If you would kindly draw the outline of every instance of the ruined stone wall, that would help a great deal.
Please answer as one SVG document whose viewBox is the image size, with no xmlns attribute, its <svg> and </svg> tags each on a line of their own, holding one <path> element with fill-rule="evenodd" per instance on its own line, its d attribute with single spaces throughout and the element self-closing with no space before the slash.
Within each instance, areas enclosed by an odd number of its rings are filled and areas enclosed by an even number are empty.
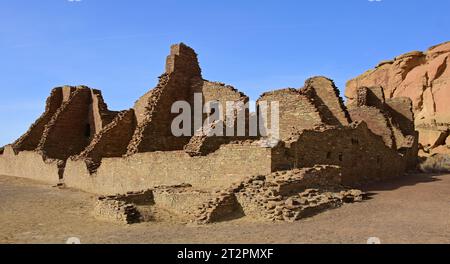
<svg viewBox="0 0 450 264">
<path fill-rule="evenodd" d="M 140 222 L 141 215 L 135 205 L 131 204 L 127 204 L 126 202 L 116 200 L 105 197 L 100 197 L 97 201 L 94 208 L 94 215 L 97 219 L 113 223 L 124 224 L 131 224 Z"/>
<path fill-rule="evenodd" d="M 140 153 L 126 158 L 104 158 L 96 173 L 91 175 L 84 162 L 68 160 L 65 171 L 64 180 L 67 186 L 98 194 L 108 194 L 125 193 L 131 191 L 143 190 L 163 185 L 170 186 L 187 183 L 198 189 L 222 188 L 251 175 L 264 175 L 271 172 L 271 149 L 256 146 L 224 145 L 217 151 L 207 156 L 197 157 L 191 157 L 183 151 L 157 152 Z"/>
<path fill-rule="evenodd" d="M 375 107 L 381 109 L 385 108 L 385 97 L 383 88 L 380 86 L 376 86 L 372 87 L 361 87 L 357 89 L 357 93 L 356 98 L 350 105 L 349 103 L 349 107 L 355 107 L 368 106 Z"/>
<path fill-rule="evenodd" d="M 69 86 L 66 86 L 53 89 L 50 96 L 47 100 L 46 109 L 42 116 L 37 120 L 25 134 L 12 145 L 16 152 L 25 151 L 32 151 L 36 150 L 41 152 L 45 158 L 65 160 L 70 156 L 80 153 L 88 144 L 95 135 L 100 130 L 109 123 L 116 113 L 107 109 L 107 105 L 104 102 L 100 91 L 91 89 L 84 86 L 75 87 Z"/>
<path fill-rule="evenodd" d="M 370 130 L 375 134 L 381 136 L 385 144 L 390 148 L 396 149 L 397 147 L 393 131 L 390 124 L 389 119 L 381 110 L 375 107 L 362 106 L 355 108 L 350 108 L 349 111 L 351 117 L 355 122 L 359 122 L 364 121 L 367 125 Z"/>
<path fill-rule="evenodd" d="M 183 149 L 184 145 L 189 141 L 189 137 L 176 137 L 172 135 L 171 128 L 172 120 L 179 114 L 171 114 L 171 108 L 174 102 L 179 101 L 189 101 L 189 95 L 182 89 L 189 89 L 189 86 L 181 83 L 187 80 L 180 81 L 173 77 L 169 77 L 167 80 L 167 84 L 152 93 L 152 97 L 150 97 L 150 104 L 146 119 L 138 127 L 128 148 L 128 154 L 132 154 L 137 153 L 153 151 L 167 151 Z"/>
<path fill-rule="evenodd" d="M 415 169 L 417 163 L 418 147 L 418 134 L 415 130 L 414 119 L 414 115 L 412 109 L 412 101 L 408 98 L 397 98 L 385 99 L 384 91 L 382 87 L 377 86 L 373 87 L 361 87 L 357 89 L 357 99 L 349 105 L 349 111 L 351 116 L 354 121 L 364 121 L 372 132 L 382 137 L 386 145 L 400 152 L 407 157 L 408 169 Z"/>
<path fill-rule="evenodd" d="M 295 89 L 284 89 L 263 94 L 258 101 L 258 103 L 262 101 L 267 101 L 270 106 L 270 102 L 277 101 L 279 102 L 280 118 L 279 122 L 280 136 L 281 140 L 286 140 L 298 131 L 310 129 L 323 124 L 321 116 L 316 108 L 308 98 Z M 269 117 L 267 121 L 269 128 L 271 128 L 271 121 Z M 268 109 L 268 113 L 272 112 L 270 107 Z"/>
<path fill-rule="evenodd" d="M 408 163 L 408 169 L 416 169 L 418 158 L 420 134 L 416 129 L 415 125 L 413 108 L 411 98 L 400 97 L 398 98 L 392 98 L 386 100 L 385 109 L 389 114 L 393 129 L 394 133 L 394 137 L 396 138 L 397 148 L 407 157 Z"/>
<path fill-rule="evenodd" d="M 91 172 L 94 172 L 100 165 L 102 158 L 111 157 L 120 157 L 126 154 L 128 144 L 132 137 L 136 127 L 136 121 L 133 109 L 121 112 L 112 121 L 98 133 L 95 136 L 90 144 L 81 154 L 73 159 L 85 159 Z"/>
<path fill-rule="evenodd" d="M 226 126 L 225 122 L 219 120 L 209 125 L 206 125 L 199 130 L 193 135 L 188 143 L 184 149 L 191 157 L 198 156 L 203 156 L 207 155 L 216 151 L 224 144 L 228 144 L 237 137 L 215 136 L 211 134 L 213 129 L 222 127 L 223 134 L 224 132 L 225 134 Z"/>
<path fill-rule="evenodd" d="M 212 194 L 211 192 L 204 191 L 198 190 L 194 190 L 191 188 L 185 188 L 181 187 L 177 188 L 169 187 L 164 188 L 155 188 L 153 191 L 154 201 L 159 207 L 163 207 L 167 210 L 180 216 L 189 215 L 196 211 L 199 206 L 204 202 L 211 198 Z"/>
<path fill-rule="evenodd" d="M 203 126 L 199 129 L 195 131 L 193 136 L 185 147 L 186 152 L 193 156 L 206 155 L 215 151 L 220 148 L 221 145 L 234 141 L 250 139 L 249 132 L 249 110 L 244 107 L 249 102 L 249 98 L 231 86 L 221 83 L 202 80 L 201 82 L 194 84 L 193 88 L 195 93 L 202 93 L 202 100 L 204 105 L 211 103 L 220 105 L 221 117 L 223 121 L 217 120 L 211 124 L 206 123 L 209 114 L 202 114 L 202 120 Z M 242 128 L 243 136 L 239 135 L 237 119 L 239 115 L 243 115 L 245 123 L 245 127 Z M 225 136 L 211 136 L 212 131 L 219 131 Z M 232 119 L 228 121 L 227 111 L 233 111 Z M 232 102 L 231 109 L 227 109 L 228 105 L 226 104 Z M 227 133 L 232 130 L 232 134 Z"/>
<path fill-rule="evenodd" d="M 159 83 L 155 89 L 142 98 L 136 104 L 136 115 L 138 119 L 138 126 L 128 147 L 128 155 L 144 152 L 153 151 L 162 151 L 181 150 L 189 141 L 189 137 L 174 137 L 171 132 L 171 128 L 172 120 L 179 114 L 171 114 L 171 108 L 174 102 L 179 101 L 186 101 L 191 102 L 192 98 L 192 83 L 201 79 L 201 71 L 198 64 L 197 56 L 192 49 L 183 44 L 172 46 L 170 55 L 168 56 L 166 66 L 166 73 L 161 76 Z"/>
<path fill-rule="evenodd" d="M 118 112 L 108 110 L 108 106 L 104 101 L 101 91 L 93 89 L 92 88 L 91 93 L 92 102 L 89 113 L 89 123 L 94 124 L 91 128 L 91 138 L 92 138 L 114 119 Z"/>
<path fill-rule="evenodd" d="M 82 88 L 76 90 L 70 99 L 61 106 L 46 126 L 41 140 L 37 149 L 40 151 L 47 157 L 64 160 L 73 155 L 79 154 L 89 143 L 91 135 L 91 127 L 95 124 L 90 124 L 88 119 L 89 109 L 91 102 L 90 90 Z"/>
<path fill-rule="evenodd" d="M 272 148 L 271 147 L 272 153 L 272 171 L 277 171 L 290 170 L 295 168 L 292 161 L 293 157 L 292 158 L 291 154 L 287 148 L 285 142 L 281 142 L 276 146 Z"/>
<path fill-rule="evenodd" d="M 0 175 L 5 175 L 29 179 L 38 181 L 53 185 L 58 184 L 60 177 L 58 165 L 58 161 L 49 159 L 44 161 L 43 157 L 34 151 L 22 151 L 16 154 L 12 146 L 10 145 L 5 146 L 3 155 L 0 155 Z"/>
<path fill-rule="evenodd" d="M 314 77 L 307 80 L 305 84 L 304 88 L 301 89 L 301 92 L 309 97 L 321 115 L 323 120 L 325 124 L 335 126 L 343 126 L 351 124 L 351 119 L 342 99 L 339 94 L 339 90 L 335 85 L 333 81 L 325 77 Z"/>
<path fill-rule="evenodd" d="M 407 132 L 414 132 L 410 101 L 397 99 L 384 100 L 382 87 L 359 89 L 358 102 L 349 113 L 344 105 L 333 82 L 325 77 L 310 78 L 302 90 L 286 89 L 263 94 L 258 102 L 260 108 L 262 102 L 278 102 L 280 109 L 280 142 L 257 138 L 208 137 L 203 134 L 194 136 L 176 137 L 172 135 L 171 127 L 173 119 L 179 115 L 170 113 L 173 103 L 177 101 L 186 101 L 192 105 L 195 93 L 202 92 L 203 102 L 218 101 L 225 107 L 227 101 L 248 103 L 248 97 L 230 86 L 203 80 L 195 51 L 183 44 L 172 46 L 166 65 L 166 72 L 161 76 L 157 86 L 137 101 L 134 109 L 120 113 L 109 111 L 99 91 L 83 87 L 65 87 L 55 90 L 49 99 L 46 112 L 25 136 L 15 144 L 19 150 L 28 149 L 37 151 L 21 151 L 16 155 L 11 147 L 3 151 L 0 170 L 12 176 L 31 177 L 23 174 L 33 174 L 33 168 L 38 167 L 37 173 L 47 173 L 51 179 L 60 179 L 63 173 L 66 186 L 101 194 L 112 194 L 149 189 L 162 185 L 168 186 L 189 184 L 201 191 L 227 187 L 250 176 L 266 175 L 274 171 L 313 166 L 317 164 L 342 166 L 343 178 L 346 185 L 398 176 L 404 173 L 407 159 L 414 158 L 413 148 L 417 138 Z M 357 120 L 364 120 L 369 124 L 348 125 L 351 121 L 350 114 Z M 235 203 L 229 199 L 235 196 L 225 196 L 223 200 L 227 208 Z M 218 124 L 202 127 L 204 132 Z M 269 110 L 268 128 L 272 128 Z M 245 116 L 248 122 L 248 111 Z"/>
<path fill-rule="evenodd" d="M 152 89 L 139 98 L 135 103 L 133 109 L 134 109 L 137 122 L 138 125 L 142 125 L 145 119 L 147 110 L 147 107 L 149 103 L 150 98 L 152 98 L 152 96 L 155 90 L 159 90 L 157 89 Z M 166 78 L 166 75 L 159 76 L 158 87 L 164 84 L 162 82 L 162 78 Z"/>
<path fill-rule="evenodd" d="M 387 147 L 380 137 L 371 132 L 365 123 L 361 123 L 350 127 L 330 129 L 323 131 L 304 131 L 295 142 L 292 142 L 290 149 L 293 159 L 295 167 L 311 167 L 317 164 L 330 165 L 336 165 L 342 167 L 342 175 L 343 183 L 347 185 L 353 185 L 358 183 L 374 181 L 402 176 L 406 169 L 406 160 L 394 150 Z"/>
<path fill-rule="evenodd" d="M 51 95 L 47 98 L 45 112 L 38 118 L 34 124 L 32 124 L 28 131 L 16 141 L 12 144 L 16 152 L 24 151 L 28 150 L 29 151 L 36 149 L 41 139 L 46 125 L 51 119 L 61 105 L 63 101 L 63 97 L 62 88 L 56 88 L 51 91 Z"/>
<path fill-rule="evenodd" d="M 203 95 L 203 99 L 204 103 L 212 101 L 218 101 L 224 108 L 224 115 L 226 110 L 225 108 L 227 102 L 243 102 L 244 104 L 248 102 L 249 98 L 239 91 L 233 87 L 222 83 L 216 82 L 203 81 L 202 91 Z"/>
<path fill-rule="evenodd" d="M 414 113 L 412 107 L 412 99 L 404 97 L 399 98 L 395 98 L 387 99 L 386 102 L 385 107 L 396 124 L 405 135 L 411 135 L 415 133 L 414 117 Z"/>
</svg>

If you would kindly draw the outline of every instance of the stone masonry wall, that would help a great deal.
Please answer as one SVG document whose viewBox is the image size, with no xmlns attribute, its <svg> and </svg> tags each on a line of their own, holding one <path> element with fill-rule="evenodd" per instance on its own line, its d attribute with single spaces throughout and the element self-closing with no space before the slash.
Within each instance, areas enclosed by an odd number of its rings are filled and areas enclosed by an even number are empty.
<svg viewBox="0 0 450 264">
<path fill-rule="evenodd" d="M 382 140 L 369 129 L 365 123 L 358 123 L 349 127 L 330 129 L 319 131 L 308 130 L 301 133 L 296 141 L 291 142 L 290 149 L 290 154 L 293 159 L 295 167 L 311 167 L 317 164 L 332 165 L 336 165 L 342 167 L 342 175 L 343 183 L 347 185 L 353 185 L 366 182 L 377 181 L 402 176 L 406 169 L 406 159 L 399 154 L 394 150 L 387 147 Z"/>
<path fill-rule="evenodd" d="M 323 120 L 325 124 L 335 126 L 343 126 L 351 124 L 351 119 L 342 99 L 339 95 L 339 90 L 335 85 L 333 81 L 325 77 L 315 77 L 307 80 L 305 84 L 304 88 L 301 89 L 301 92 L 309 97 L 321 115 Z"/>
<path fill-rule="evenodd" d="M 56 88 L 51 91 L 51 95 L 47 98 L 45 112 L 37 119 L 35 123 L 31 125 L 30 129 L 22 136 L 16 141 L 12 144 L 16 152 L 30 150 L 28 151 L 35 150 L 40 142 L 46 125 L 51 119 L 61 105 L 63 100 L 62 88 Z"/>
<path fill-rule="evenodd" d="M 160 77 L 160 81 L 156 88 L 138 101 L 136 105 L 138 121 L 138 126 L 128 147 L 128 155 L 144 152 L 153 151 L 161 151 L 182 150 L 189 140 L 189 137 L 174 137 L 171 132 L 171 122 L 178 114 L 171 114 L 171 108 L 173 103 L 177 101 L 186 101 L 190 102 L 192 99 L 192 82 L 201 78 L 201 71 L 198 64 L 197 56 L 192 49 L 183 44 L 172 46 L 170 55 L 168 56 L 166 66 L 166 73 Z"/>
<path fill-rule="evenodd" d="M 286 140 L 290 138 L 292 134 L 305 129 L 310 129 L 323 124 L 321 116 L 316 108 L 308 98 L 295 89 L 284 89 L 263 94 L 257 102 L 267 101 L 270 106 L 270 102 L 277 101 L 279 102 L 280 118 L 279 122 L 280 136 L 281 140 Z M 271 119 L 267 120 L 269 128 L 271 127 Z M 270 107 L 268 109 L 268 113 L 272 112 Z"/>
<path fill-rule="evenodd" d="M 207 156 L 197 157 L 191 157 L 183 151 L 157 152 L 140 153 L 124 158 L 104 158 L 96 173 L 91 174 L 83 161 L 67 160 L 64 176 L 64 181 L 67 186 L 83 190 L 88 192 L 107 195 L 147 189 L 162 185 L 169 186 L 184 184 L 191 184 L 194 188 L 203 189 L 223 188 L 252 175 L 263 175 L 271 173 L 271 149 L 258 146 L 238 145 L 223 145 L 219 150 Z"/>
<path fill-rule="evenodd" d="M 309 78 L 302 90 L 287 89 L 264 93 L 258 101 L 258 108 L 264 100 L 269 103 L 278 102 L 280 109 L 280 141 L 248 137 L 238 138 L 227 137 L 211 138 L 202 134 L 194 136 L 176 137 L 171 132 L 172 121 L 178 114 L 171 114 L 172 103 L 185 100 L 193 106 L 194 93 L 201 93 L 203 102 L 218 101 L 225 107 L 227 101 L 247 103 L 249 98 L 230 86 L 203 80 L 196 53 L 184 44 L 171 46 L 171 52 L 166 61 L 166 71 L 160 78 L 157 87 L 140 98 L 132 110 L 120 112 L 109 111 L 99 91 L 82 86 L 78 87 L 66 86 L 53 91 L 47 102 L 46 111 L 27 133 L 12 146 L 6 147 L 0 154 L 0 173 L 22 177 L 35 177 L 23 174 L 34 174 L 33 167 L 39 173 L 47 173 L 50 181 L 63 179 L 67 186 L 99 194 L 114 194 L 153 188 L 162 185 L 169 186 L 188 184 L 199 190 L 225 188 L 248 177 L 269 174 L 275 171 L 309 167 L 319 164 L 341 166 L 344 184 L 355 184 L 400 176 L 416 157 L 414 150 L 417 145 L 417 135 L 414 128 L 411 101 L 400 99 L 385 100 L 382 87 L 358 88 L 357 103 L 349 106 L 350 112 L 346 109 L 332 80 L 322 77 Z M 225 208 L 231 208 L 234 203 L 233 196 L 224 196 Z M 202 126 L 203 132 L 210 129 L 214 127 Z M 265 120 L 272 129 L 271 118 Z M 244 116 L 248 122 L 249 114 L 247 110 Z M 415 54 L 404 58 L 416 58 Z M 353 120 L 366 122 L 349 123 Z M 193 132 L 200 128 L 193 127 Z"/>
<path fill-rule="evenodd" d="M 104 101 L 101 91 L 97 90 L 91 89 L 91 95 L 92 101 L 91 108 L 89 114 L 89 123 L 94 124 L 91 128 L 91 138 L 92 138 L 114 119 L 118 112 L 108 110 L 108 106 Z"/>
<path fill-rule="evenodd" d="M 402 132 L 406 135 L 411 135 L 415 133 L 414 117 L 414 113 L 412 107 L 412 100 L 408 98 L 404 97 L 395 98 L 387 99 L 385 107 L 390 114 L 395 123 L 396 123 Z"/>
<path fill-rule="evenodd" d="M 76 90 L 70 99 L 61 106 L 46 126 L 40 144 L 39 142 L 38 150 L 42 152 L 46 157 L 55 158 L 62 160 L 66 160 L 70 156 L 78 154 L 88 145 L 91 135 L 91 130 L 92 124 L 89 124 L 88 115 L 91 102 L 90 90 L 82 88 Z"/>
<path fill-rule="evenodd" d="M 44 160 L 41 155 L 34 151 L 23 151 L 16 153 L 11 145 L 5 146 L 3 155 L 0 155 L 0 175 L 4 175 L 18 177 L 35 180 L 49 184 L 54 185 L 59 183 L 60 176 L 59 172 L 58 161 L 50 159 Z"/>
<path fill-rule="evenodd" d="M 349 113 L 354 121 L 358 122 L 365 121 L 371 131 L 375 134 L 381 136 L 384 142 L 387 146 L 391 148 L 396 149 L 396 143 L 394 135 L 388 118 L 382 111 L 377 108 L 373 107 L 361 106 L 363 107 L 351 108 L 349 109 Z"/>
<path fill-rule="evenodd" d="M 349 105 L 349 111 L 351 116 L 354 121 L 364 121 L 372 132 L 382 137 L 386 145 L 400 152 L 407 157 L 408 163 L 408 169 L 415 169 L 417 163 L 418 147 L 418 134 L 415 130 L 414 120 L 414 116 L 412 108 L 412 101 L 408 98 L 399 98 L 385 99 L 384 91 L 382 87 L 376 86 L 374 87 L 360 87 L 357 91 L 357 97 L 355 101 Z"/>
<path fill-rule="evenodd" d="M 126 154 L 128 143 L 131 139 L 136 126 L 136 122 L 133 109 L 121 112 L 120 112 L 113 121 L 108 124 L 101 132 L 96 134 L 89 146 L 79 155 L 73 158 L 76 159 L 85 159 L 89 169 L 93 174 L 100 165 L 102 158 L 113 157 L 120 157 Z"/>
<path fill-rule="evenodd" d="M 100 91 L 91 89 L 84 86 L 75 87 L 69 86 L 66 86 L 53 89 L 50 96 L 47 100 L 46 109 L 42 116 L 37 120 L 25 134 L 12 145 L 16 152 L 25 151 L 38 151 L 42 153 L 45 158 L 65 160 L 70 156 L 81 152 L 87 145 L 95 135 L 100 130 L 111 121 L 117 113 L 109 110 L 104 102 Z"/>
</svg>

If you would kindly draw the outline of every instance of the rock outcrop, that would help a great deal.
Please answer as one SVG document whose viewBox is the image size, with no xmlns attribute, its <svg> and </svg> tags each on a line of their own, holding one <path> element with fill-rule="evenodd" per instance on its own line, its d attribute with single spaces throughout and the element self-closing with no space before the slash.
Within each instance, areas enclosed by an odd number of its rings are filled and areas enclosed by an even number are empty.
<svg viewBox="0 0 450 264">
<path fill-rule="evenodd" d="M 386 100 L 393 98 L 404 97 L 409 97 L 412 101 L 413 111 L 415 115 L 415 124 L 420 133 L 420 142 L 423 148 L 428 149 L 442 145 L 446 142 L 450 125 L 450 104 L 447 102 L 450 97 L 450 68 L 448 67 L 450 52 L 450 42 L 448 42 L 432 47 L 424 52 L 416 51 L 407 53 L 397 57 L 392 60 L 382 62 L 374 69 L 368 71 L 352 80 L 348 81 L 345 95 L 348 99 L 349 104 L 357 103 L 358 91 L 361 87 L 373 87 L 378 86 L 383 88 Z"/>
</svg>

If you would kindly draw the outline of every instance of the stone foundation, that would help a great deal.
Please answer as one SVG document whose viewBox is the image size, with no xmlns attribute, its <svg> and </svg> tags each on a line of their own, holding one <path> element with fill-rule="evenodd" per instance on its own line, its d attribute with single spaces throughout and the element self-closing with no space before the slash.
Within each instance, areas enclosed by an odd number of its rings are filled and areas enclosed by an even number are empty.
<svg viewBox="0 0 450 264">
<path fill-rule="evenodd" d="M 102 197 L 97 200 L 94 210 L 95 217 L 101 220 L 111 222 L 122 224 L 131 224 L 140 222 L 141 217 L 135 205 L 126 203 L 122 201 L 104 197 Z"/>
</svg>

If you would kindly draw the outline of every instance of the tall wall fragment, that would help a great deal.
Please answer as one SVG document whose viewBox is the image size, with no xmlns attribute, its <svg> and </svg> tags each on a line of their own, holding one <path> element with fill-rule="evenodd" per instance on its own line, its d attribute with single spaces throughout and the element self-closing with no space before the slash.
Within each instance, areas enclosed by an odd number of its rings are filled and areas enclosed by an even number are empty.
<svg viewBox="0 0 450 264">
<path fill-rule="evenodd" d="M 189 137 L 176 137 L 171 134 L 171 126 L 172 120 L 178 115 L 171 113 L 172 104 L 177 101 L 183 101 L 192 102 L 193 97 L 192 84 L 195 81 L 201 80 L 201 71 L 198 63 L 197 56 L 194 50 L 183 44 L 179 44 L 171 47 L 171 54 L 168 56 L 166 64 L 166 72 L 162 75 L 156 88 L 136 102 L 135 109 L 138 122 L 137 128 L 129 145 L 127 154 L 130 155 L 141 152 L 180 150 L 189 142 Z"/>
<path fill-rule="evenodd" d="M 38 151 L 48 158 L 64 160 L 73 155 L 79 154 L 99 131 L 112 120 L 116 113 L 108 110 L 107 106 L 104 102 L 100 91 L 91 89 L 84 86 L 76 87 L 66 86 L 53 89 L 50 96 L 47 100 L 46 109 L 43 114 L 22 137 L 12 144 L 13 149 L 17 152 L 24 151 Z"/>
<path fill-rule="evenodd" d="M 287 140 L 299 131 L 316 127 L 325 124 L 318 110 L 310 99 L 306 96 L 300 93 L 298 90 L 290 88 L 266 93 L 263 94 L 258 101 L 258 105 L 262 102 L 267 102 L 268 107 L 267 111 L 269 116 L 263 116 L 262 119 L 266 122 L 269 129 L 271 128 L 271 118 L 270 113 L 272 112 L 271 103 L 274 102 L 279 102 L 279 124 L 280 140 Z"/>
<path fill-rule="evenodd" d="M 354 121 L 364 121 L 372 132 L 382 137 L 385 145 L 395 150 L 401 151 L 406 157 L 409 169 L 414 169 L 417 163 L 418 143 L 418 135 L 415 130 L 411 99 L 406 98 L 385 99 L 384 88 L 377 86 L 373 87 L 358 87 L 356 99 L 348 106 L 351 117 Z"/>
<path fill-rule="evenodd" d="M 339 90 L 335 85 L 333 81 L 325 77 L 314 77 L 307 80 L 305 84 L 304 88 L 301 89 L 301 92 L 309 97 L 321 115 L 323 120 L 325 124 L 333 126 L 344 126 L 348 125 L 352 122 L 349 114 L 346 108 L 342 99 L 339 95 Z"/>
</svg>

